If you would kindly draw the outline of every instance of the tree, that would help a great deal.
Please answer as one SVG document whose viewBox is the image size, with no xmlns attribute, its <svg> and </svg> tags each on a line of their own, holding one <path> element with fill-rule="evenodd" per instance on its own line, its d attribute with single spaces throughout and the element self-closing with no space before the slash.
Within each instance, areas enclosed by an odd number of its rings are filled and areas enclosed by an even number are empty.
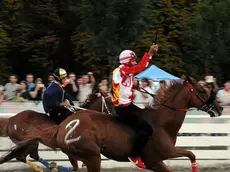
<svg viewBox="0 0 230 172">
<path fill-rule="evenodd" d="M 228 72 L 228 67 L 230 64 L 229 50 L 230 33 L 229 28 L 230 30 L 229 22 L 230 14 L 229 10 L 230 6 L 230 0 L 222 1 L 218 1 L 206 0 L 204 1 L 200 1 L 196 11 L 191 18 L 188 32 L 185 32 L 184 40 L 189 40 L 190 44 L 186 44 L 184 47 L 185 57 L 184 59 L 190 64 L 195 64 L 192 66 L 197 66 L 193 72 L 203 77 L 206 75 L 213 75 L 221 81 L 225 78 L 230 78 L 230 74 Z"/>
<path fill-rule="evenodd" d="M 81 23 L 76 29 L 76 31 L 72 37 L 73 42 L 76 45 L 75 54 L 79 56 L 75 58 L 78 60 L 83 58 L 84 60 L 83 66 L 87 69 L 92 68 L 100 75 L 103 76 L 108 76 L 108 75 L 118 62 L 118 56 L 120 52 L 124 49 L 133 49 L 136 42 L 138 41 L 139 37 L 145 29 L 145 26 L 149 18 L 148 9 L 147 7 L 151 1 L 147 0 L 139 1 L 140 0 L 126 1 L 115 0 L 113 1 L 98 1 L 82 0 L 77 2 L 78 8 L 74 9 L 75 14 L 80 17 Z"/>
<path fill-rule="evenodd" d="M 196 78 L 200 78 L 206 75 L 213 75 L 218 78 L 227 79 L 230 75 L 227 71 L 230 64 L 229 53 L 229 8 L 230 0 L 222 2 L 217 0 L 206 0 L 197 2 L 197 0 L 188 1 L 180 0 L 161 0 L 155 1 L 145 0 L 141 1 L 137 0 L 128 0 L 124 1 L 116 0 L 104 0 L 100 1 L 92 0 L 81 0 L 77 1 L 71 0 L 1 0 L 0 5 L 0 48 L 1 70 L 0 79 L 6 79 L 8 74 L 13 73 L 20 75 L 20 79 L 24 78 L 25 74 L 31 72 L 40 77 L 46 77 L 48 73 L 59 67 L 66 68 L 67 71 L 74 71 L 78 74 L 82 74 L 92 70 L 98 79 L 105 77 L 111 76 L 111 72 L 118 63 L 118 57 L 120 52 L 125 49 L 129 49 L 134 50 L 139 58 L 148 50 L 155 36 L 157 25 L 162 21 L 159 31 L 157 42 L 160 46 L 159 51 L 151 62 L 165 70 L 178 76 L 185 73 L 189 73 Z"/>
<path fill-rule="evenodd" d="M 9 73 L 10 69 L 7 64 L 7 61 L 6 56 L 8 52 L 8 44 L 10 43 L 10 39 L 7 34 L 5 28 L 4 24 L 1 24 L 0 22 L 0 62 L 1 60 L 0 67 L 0 81 L 1 81 L 0 83 L 3 84 L 8 78 Z"/>
<path fill-rule="evenodd" d="M 144 33 L 140 41 L 137 46 L 138 52 L 142 52 L 146 50 L 155 38 L 156 31 L 158 26 L 160 22 L 161 24 L 159 30 L 157 42 L 159 45 L 159 51 L 152 61 L 154 64 L 162 68 L 167 71 L 179 76 L 184 73 L 186 73 L 184 61 L 182 60 L 183 52 L 181 49 L 181 37 L 183 33 L 187 28 L 188 18 L 189 20 L 189 15 L 193 9 L 197 1 L 176 1 L 160 0 L 158 1 L 154 1 L 151 7 L 150 7 L 152 11 L 151 16 L 153 20 L 152 24 L 147 25 L 148 31 Z"/>
</svg>

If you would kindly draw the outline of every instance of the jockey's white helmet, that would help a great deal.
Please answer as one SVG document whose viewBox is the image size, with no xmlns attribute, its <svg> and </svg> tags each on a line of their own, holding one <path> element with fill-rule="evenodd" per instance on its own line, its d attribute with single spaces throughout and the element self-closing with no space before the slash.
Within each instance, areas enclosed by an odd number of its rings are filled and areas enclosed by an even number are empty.
<svg viewBox="0 0 230 172">
<path fill-rule="evenodd" d="M 136 55 L 133 51 L 129 50 L 125 50 L 121 52 L 119 56 L 119 60 L 121 64 L 125 64 L 130 62 L 132 60 L 136 60 Z"/>
</svg>

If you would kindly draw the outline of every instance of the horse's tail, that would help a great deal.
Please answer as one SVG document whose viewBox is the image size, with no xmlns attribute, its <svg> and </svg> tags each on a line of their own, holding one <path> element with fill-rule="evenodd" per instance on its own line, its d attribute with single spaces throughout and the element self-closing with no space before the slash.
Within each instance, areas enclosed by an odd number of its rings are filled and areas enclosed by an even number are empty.
<svg viewBox="0 0 230 172">
<path fill-rule="evenodd" d="M 8 153 L 4 155 L 0 158 L 0 164 L 2 164 L 8 161 L 10 161 L 10 160 L 19 156 L 24 152 L 24 149 L 25 151 L 27 147 L 28 148 L 30 144 L 32 144 L 37 143 L 41 141 L 41 140 L 36 138 L 31 140 L 23 142 L 22 142 L 19 144 L 10 149 Z"/>
<path fill-rule="evenodd" d="M 46 133 L 45 136 L 46 138 L 45 139 L 49 140 L 50 144 L 51 142 L 54 147 L 57 147 L 56 139 L 57 137 L 58 129 L 58 125 L 54 125 L 54 126 L 43 129 L 43 132 Z"/>
<path fill-rule="evenodd" d="M 8 118 L 0 118 L 0 137 L 8 137 L 8 133 L 7 128 L 8 128 L 9 120 Z"/>
</svg>

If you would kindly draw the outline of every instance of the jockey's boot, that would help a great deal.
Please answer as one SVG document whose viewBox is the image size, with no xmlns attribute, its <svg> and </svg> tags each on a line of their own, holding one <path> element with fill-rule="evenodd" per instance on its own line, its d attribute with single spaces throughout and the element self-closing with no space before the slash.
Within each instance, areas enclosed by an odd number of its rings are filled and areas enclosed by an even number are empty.
<svg viewBox="0 0 230 172">
<path fill-rule="evenodd" d="M 128 157 L 129 161 L 135 165 L 137 167 L 142 169 L 146 169 L 146 167 L 142 161 L 140 157 L 136 158 L 130 157 Z"/>
</svg>

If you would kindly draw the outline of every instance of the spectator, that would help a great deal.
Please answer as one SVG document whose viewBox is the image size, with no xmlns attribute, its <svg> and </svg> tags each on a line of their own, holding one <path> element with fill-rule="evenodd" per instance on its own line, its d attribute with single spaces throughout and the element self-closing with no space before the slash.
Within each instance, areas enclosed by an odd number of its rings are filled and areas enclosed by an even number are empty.
<svg viewBox="0 0 230 172">
<path fill-rule="evenodd" d="M 202 87 L 204 87 L 206 91 L 210 94 L 211 92 L 214 88 L 212 84 L 207 83 Z"/>
<path fill-rule="evenodd" d="M 87 100 L 88 94 L 89 96 L 92 92 L 93 88 L 95 84 L 95 79 L 92 72 L 88 72 L 88 75 L 84 75 L 82 78 L 82 84 L 79 85 L 79 90 L 78 99 L 80 103 L 85 102 L 86 98 Z M 89 78 L 90 76 L 91 83 L 89 83 Z"/>
<path fill-rule="evenodd" d="M 218 86 L 216 82 L 216 78 L 215 78 L 212 76 L 206 76 L 205 79 L 205 83 L 211 85 L 212 87 L 212 89 L 215 93 L 217 91 L 219 87 Z"/>
<path fill-rule="evenodd" d="M 141 86 L 139 81 L 138 78 L 135 77 L 133 83 L 133 88 L 136 90 L 140 90 L 140 88 Z"/>
<path fill-rule="evenodd" d="M 0 85 L 0 105 L 4 100 L 4 86 Z"/>
<path fill-rule="evenodd" d="M 108 91 L 108 83 L 107 79 L 105 79 L 101 80 L 101 83 L 99 85 L 99 89 L 103 91 L 108 93 L 109 89 Z"/>
<path fill-rule="evenodd" d="M 154 83 L 152 79 L 148 79 L 150 89 L 151 88 L 155 93 L 154 84 Z"/>
<path fill-rule="evenodd" d="M 11 81 L 4 86 L 5 92 L 4 91 L 5 99 L 7 100 L 11 100 L 16 97 L 17 90 L 19 89 L 19 84 L 18 86 L 17 81 L 18 79 L 16 75 L 11 75 L 9 79 Z"/>
<path fill-rule="evenodd" d="M 31 89 L 31 91 L 29 93 L 32 101 L 33 100 L 42 100 L 42 97 L 45 90 L 45 87 L 43 83 L 41 78 L 37 78 L 35 82 L 35 87 Z"/>
<path fill-rule="evenodd" d="M 103 79 L 102 81 L 101 79 L 101 84 L 104 86 L 108 86 L 108 80 L 107 79 Z"/>
<path fill-rule="evenodd" d="M 164 80 L 160 80 L 159 83 L 160 87 L 159 88 L 156 92 L 156 94 L 160 94 L 158 93 L 162 94 L 164 93 L 164 92 L 167 88 L 166 81 Z"/>
<path fill-rule="evenodd" d="M 230 81 L 226 82 L 224 85 L 224 89 L 222 89 L 217 92 L 216 101 L 222 106 L 230 105 Z"/>
<path fill-rule="evenodd" d="M 48 83 L 46 85 L 47 88 L 54 80 L 54 77 L 52 73 L 50 73 L 48 77 Z"/>
<path fill-rule="evenodd" d="M 26 76 L 26 80 L 28 85 L 27 89 L 29 92 L 35 87 L 34 80 L 34 76 L 31 74 L 27 74 Z"/>
<path fill-rule="evenodd" d="M 139 83 L 138 79 L 136 78 L 134 78 L 134 84 L 133 84 L 135 89 L 139 89 L 140 84 Z"/>
<path fill-rule="evenodd" d="M 77 84 L 78 86 L 82 84 L 82 76 L 80 76 L 77 80 Z"/>
<path fill-rule="evenodd" d="M 141 84 L 143 89 L 152 94 L 154 94 L 154 90 L 153 92 L 152 88 L 150 88 L 150 84 L 148 79 L 147 78 L 143 78 L 142 81 L 142 83 Z M 144 98 L 144 103 L 149 105 L 153 105 L 153 97 L 152 96 L 148 94 L 142 93 L 142 95 Z"/>
<path fill-rule="evenodd" d="M 21 81 L 20 84 L 20 89 L 17 93 L 17 98 L 19 101 L 26 102 L 28 101 L 30 96 L 29 97 L 28 87 L 27 89 L 28 85 L 26 81 Z"/>
<path fill-rule="evenodd" d="M 135 90 L 134 93 L 134 105 L 138 106 L 139 108 L 143 109 L 148 105 L 153 105 L 153 97 L 152 97 L 148 94 L 141 92 L 137 90 Z M 143 88 L 148 92 L 152 94 L 153 94 L 153 90 L 149 87 L 150 84 L 148 80 L 149 79 L 143 78 L 141 82 L 142 89 Z"/>
<path fill-rule="evenodd" d="M 203 88 L 205 85 L 205 81 L 201 80 L 197 82 L 199 83 L 198 84 L 202 86 Z"/>
<path fill-rule="evenodd" d="M 72 101 L 76 101 L 77 99 L 77 93 L 78 89 L 77 86 L 76 77 L 75 73 L 71 72 L 70 74 L 69 72 L 68 79 L 68 80 L 65 86 L 64 85 L 65 89 L 65 90 L 68 95 L 71 99 Z"/>
<path fill-rule="evenodd" d="M 151 89 L 153 94 L 155 94 L 155 92 L 157 89 L 156 85 L 154 85 L 153 79 L 148 79 L 149 85 L 149 86 Z"/>
</svg>

